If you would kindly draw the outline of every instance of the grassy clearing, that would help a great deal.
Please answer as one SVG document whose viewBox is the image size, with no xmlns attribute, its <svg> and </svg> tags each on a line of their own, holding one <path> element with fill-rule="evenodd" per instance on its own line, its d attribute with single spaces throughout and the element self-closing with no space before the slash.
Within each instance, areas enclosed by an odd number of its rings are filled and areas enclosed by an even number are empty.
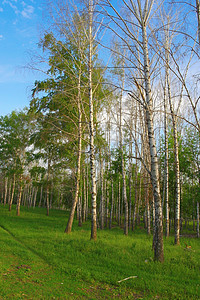
<svg viewBox="0 0 200 300">
<path fill-rule="evenodd" d="M 67 220 L 65 211 L 51 211 L 51 215 L 47 218 L 45 210 L 41 208 L 30 209 L 22 208 L 21 217 L 16 217 L 14 208 L 10 214 L 6 207 L 0 206 L 0 245 L 1 249 L 0 256 L 0 299 L 133 299 L 200 299 L 200 241 L 196 239 L 182 238 L 180 246 L 173 246 L 173 236 L 164 241 L 165 253 L 165 260 L 163 264 L 153 262 L 152 243 L 152 237 L 148 237 L 142 229 L 130 233 L 128 237 L 123 235 L 123 231 L 117 228 L 111 230 L 98 231 L 98 238 L 96 242 L 90 240 L 90 226 L 89 221 L 80 228 L 75 220 L 73 232 L 69 235 L 63 234 Z M 119 283 L 118 281 L 131 276 L 138 276 Z M 192 246 L 188 251 L 185 244 Z"/>
</svg>

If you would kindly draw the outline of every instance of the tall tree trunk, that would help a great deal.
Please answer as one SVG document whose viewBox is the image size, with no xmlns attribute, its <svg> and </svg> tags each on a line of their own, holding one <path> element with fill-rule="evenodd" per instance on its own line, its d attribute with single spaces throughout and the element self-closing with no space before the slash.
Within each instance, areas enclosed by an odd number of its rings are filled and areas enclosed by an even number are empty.
<svg viewBox="0 0 200 300">
<path fill-rule="evenodd" d="M 43 190 L 43 186 L 41 186 L 40 192 L 40 196 L 39 205 L 37 206 L 41 207 L 42 200 Z"/>
<path fill-rule="evenodd" d="M 85 167 L 84 165 L 83 174 L 83 194 L 84 198 L 83 209 L 83 224 L 86 220 L 86 216 L 87 202 L 86 187 L 86 176 L 85 171 Z"/>
<path fill-rule="evenodd" d="M 51 185 L 51 189 L 50 202 L 50 208 L 52 208 L 53 202 L 53 188 L 54 186 L 53 181 L 53 177 L 52 180 Z"/>
<path fill-rule="evenodd" d="M 109 225 L 109 182 L 107 179 L 106 184 L 106 227 L 110 226 Z"/>
<path fill-rule="evenodd" d="M 5 182 L 4 195 L 4 207 L 6 205 L 7 199 L 8 183 L 8 177 L 5 178 Z"/>
<path fill-rule="evenodd" d="M 119 141 L 121 156 L 122 177 L 122 192 L 124 204 L 125 211 L 124 230 L 124 234 L 127 235 L 128 235 L 128 203 L 126 187 L 126 174 L 124 157 L 123 144 L 122 122 L 122 103 L 124 86 L 125 76 L 124 65 L 124 61 L 122 66 L 123 70 L 122 81 L 121 93 L 119 101 L 119 120 L 120 118 L 119 127 Z"/>
<path fill-rule="evenodd" d="M 131 125 L 130 130 L 131 130 L 129 138 L 130 139 L 129 142 L 129 223 L 128 221 L 129 225 L 129 230 L 131 230 L 132 210 L 132 187 L 133 183 L 132 178 L 132 118 L 131 121 Z"/>
<path fill-rule="evenodd" d="M 164 171 L 164 183 L 163 196 L 163 200 L 165 200 L 165 205 L 166 209 L 165 220 L 166 224 L 165 235 L 167 237 L 169 237 L 169 172 L 168 153 L 168 127 L 167 108 L 167 103 L 166 99 L 167 93 L 166 86 L 167 88 L 167 83 L 168 71 L 166 70 L 165 82 L 164 93 L 164 123 L 165 141 L 165 152 Z M 168 55 L 166 52 L 166 56 Z M 168 66 L 165 67 L 168 68 Z"/>
<path fill-rule="evenodd" d="M 66 229 L 65 228 L 65 233 L 69 234 L 71 232 L 74 216 L 79 195 L 79 189 L 81 170 L 81 160 L 82 142 L 82 113 L 80 100 L 81 95 L 80 93 L 81 75 L 81 70 L 79 70 L 79 74 L 78 91 L 78 134 L 78 151 L 77 164 L 76 181 L 76 185 L 75 196 L 73 201 L 71 210 Z"/>
<path fill-rule="evenodd" d="M 36 205 L 37 195 L 38 191 L 38 187 L 35 187 L 34 199 L 33 204 L 34 209 Z"/>
<path fill-rule="evenodd" d="M 47 216 L 49 216 L 49 207 L 50 209 L 49 200 L 49 187 L 50 173 L 50 169 L 51 161 L 52 160 L 48 159 L 48 163 L 47 176 L 47 183 L 46 198 L 46 204 L 47 212 Z"/>
<path fill-rule="evenodd" d="M 175 200 L 176 198 L 175 207 L 175 244 L 179 245 L 180 241 L 179 242 L 180 234 L 180 175 L 179 162 L 178 145 L 177 124 L 177 117 L 175 116 L 171 97 L 171 90 L 169 76 L 169 39 L 167 35 L 165 44 L 166 48 L 165 54 L 166 66 L 165 70 L 166 74 L 166 81 L 168 88 L 168 95 L 170 110 L 172 119 L 173 131 L 174 147 L 175 167 L 176 186 L 175 195 Z M 180 108 L 180 104 L 179 102 L 179 106 Z"/>
<path fill-rule="evenodd" d="M 8 206 L 10 204 L 11 194 L 12 181 L 10 180 L 9 179 L 9 183 L 8 194 Z"/>
<path fill-rule="evenodd" d="M 19 182 L 19 191 L 18 195 L 17 204 L 16 210 L 17 216 L 20 216 L 20 207 L 21 203 L 22 191 L 22 175 L 20 175 Z"/>
<path fill-rule="evenodd" d="M 105 207 L 104 200 L 104 190 L 103 173 L 103 169 L 102 152 L 100 148 L 100 188 L 101 192 L 100 209 L 100 228 L 103 229 L 104 229 L 104 221 L 105 215 L 104 210 L 105 212 L 104 207 Z"/>
<path fill-rule="evenodd" d="M 92 210 L 91 231 L 91 239 L 96 240 L 97 236 L 97 225 L 96 218 L 97 220 L 96 197 L 96 187 L 95 168 L 95 164 L 94 143 L 94 122 L 93 101 L 93 97 L 92 76 L 92 61 L 94 48 L 93 47 L 93 31 L 92 33 L 93 25 L 93 0 L 89 0 L 89 56 L 88 61 L 89 83 L 89 101 L 90 119 L 89 123 L 90 133 L 90 158 L 91 180 L 91 202 Z"/>
<path fill-rule="evenodd" d="M 15 175 L 16 177 L 15 173 L 13 176 L 13 180 L 12 189 L 10 201 L 9 206 L 9 211 L 11 211 L 11 209 L 13 201 L 15 188 Z"/>
<path fill-rule="evenodd" d="M 145 179 L 146 177 L 145 184 L 145 198 L 146 214 L 146 224 L 147 234 L 150 235 L 151 233 L 151 228 L 150 224 L 151 226 L 150 217 L 150 212 L 149 197 L 149 181 L 148 174 L 146 174 Z"/>
<path fill-rule="evenodd" d="M 179 163 L 178 144 L 177 124 L 177 118 L 175 117 L 171 101 L 171 97 L 169 95 L 170 107 L 172 118 L 173 130 L 174 148 L 175 168 L 176 187 L 175 192 L 175 236 L 175 244 L 179 245 L 180 243 L 180 172 Z"/>
<path fill-rule="evenodd" d="M 114 193 L 113 184 L 113 180 L 111 180 L 111 190 L 112 196 L 111 203 L 110 218 L 109 225 L 109 229 L 113 228 L 112 227 L 113 212 L 114 204 Z"/>
<path fill-rule="evenodd" d="M 78 226 L 81 227 L 82 227 L 82 195 L 81 197 L 82 193 L 80 193 L 81 195 L 80 194 L 79 199 L 78 203 L 79 201 L 78 205 L 79 204 L 77 208 L 78 212 Z"/>
<path fill-rule="evenodd" d="M 142 25 L 143 45 L 144 67 L 145 84 L 146 102 L 147 106 L 146 111 L 146 119 L 148 131 L 149 146 L 150 150 L 151 162 L 151 177 L 153 188 L 154 199 L 155 207 L 155 226 L 154 230 L 155 234 L 154 255 L 154 259 L 163 263 L 164 259 L 163 236 L 162 214 L 161 199 L 160 191 L 159 176 L 159 171 L 158 160 L 154 135 L 153 118 L 153 107 L 151 91 L 150 77 L 149 60 L 148 52 L 146 26 L 143 19 Z"/>
<path fill-rule="evenodd" d="M 132 232 L 135 228 L 136 218 L 137 211 L 138 199 L 138 177 L 137 179 L 138 175 L 138 167 L 137 154 L 137 150 L 136 148 L 135 157 L 136 157 L 135 161 L 135 165 L 134 186 L 135 199 L 134 204 L 133 218 L 132 223 Z M 135 128 L 136 130 L 136 127 Z"/>
<path fill-rule="evenodd" d="M 120 179 L 119 177 L 118 188 L 118 224 L 120 227 L 121 221 L 121 186 Z"/>
<path fill-rule="evenodd" d="M 197 201 L 197 237 L 199 238 L 200 237 L 199 234 L 199 201 Z"/>
</svg>

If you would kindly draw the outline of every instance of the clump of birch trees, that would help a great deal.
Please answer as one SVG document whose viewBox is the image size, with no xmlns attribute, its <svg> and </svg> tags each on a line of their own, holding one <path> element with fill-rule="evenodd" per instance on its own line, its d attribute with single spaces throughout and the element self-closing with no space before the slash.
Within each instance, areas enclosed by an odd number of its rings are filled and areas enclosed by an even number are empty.
<svg viewBox="0 0 200 300">
<path fill-rule="evenodd" d="M 46 79 L 35 82 L 29 111 L 15 112 L 0 119 L 1 203 L 8 203 L 10 211 L 13 202 L 17 204 L 17 214 L 20 215 L 20 204 L 31 206 L 46 206 L 48 216 L 51 207 L 69 209 L 69 218 L 66 224 L 65 233 L 69 234 L 72 229 L 75 213 L 81 227 L 87 219 L 91 219 L 91 239 L 97 240 L 97 229 L 111 228 L 115 226 L 123 227 L 125 236 L 143 222 L 148 235 L 153 235 L 154 260 L 164 262 L 163 233 L 168 237 L 170 232 L 174 232 L 175 244 L 179 244 L 184 220 L 186 225 L 192 219 L 193 229 L 199 238 L 199 197 L 200 169 L 199 158 L 200 144 L 198 68 L 200 59 L 199 54 L 199 0 L 192 7 L 190 3 L 181 4 L 175 1 L 170 4 L 165 1 L 158 3 L 153 0 L 122 1 L 96 0 L 71 1 L 51 1 L 49 14 L 51 25 L 40 40 L 40 46 L 43 51 L 42 56 L 38 57 L 40 62 L 46 63 Z M 193 8 L 189 15 L 193 15 L 192 24 L 188 15 L 188 6 Z"/>
</svg>

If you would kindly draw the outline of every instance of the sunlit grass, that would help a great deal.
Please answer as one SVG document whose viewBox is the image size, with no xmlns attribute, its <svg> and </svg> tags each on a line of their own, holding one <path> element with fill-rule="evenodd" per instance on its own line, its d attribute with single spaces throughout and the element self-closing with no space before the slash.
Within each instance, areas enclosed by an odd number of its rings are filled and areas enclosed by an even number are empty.
<svg viewBox="0 0 200 300">
<path fill-rule="evenodd" d="M 144 230 L 139 229 L 134 232 L 130 232 L 128 236 L 124 236 L 122 230 L 115 228 L 108 230 L 98 231 L 98 238 L 96 242 L 90 240 L 90 223 L 88 222 L 80 228 L 75 220 L 72 233 L 68 235 L 63 233 L 67 222 L 67 212 L 53 210 L 48 218 L 44 209 L 40 208 L 30 209 L 22 208 L 21 217 L 16 217 L 14 209 L 10 214 L 6 207 L 0 206 L 0 225 L 4 228 L 0 228 L 1 246 L 1 254 L 0 258 L 1 268 L 0 272 L 2 279 L 0 285 L 0 299 L 43 299 L 105 299 L 117 298 L 124 299 L 153 299 L 157 296 L 161 299 L 199 299 L 200 291 L 200 279 L 199 275 L 200 265 L 200 241 L 196 238 L 182 238 L 180 246 L 173 246 L 174 238 L 164 239 L 165 255 L 165 262 L 162 264 L 153 262 L 152 237 L 147 236 Z M 133 276 L 138 276 L 124 281 L 117 283 L 121 280 Z M 185 243 L 192 248 L 186 249 Z"/>
</svg>

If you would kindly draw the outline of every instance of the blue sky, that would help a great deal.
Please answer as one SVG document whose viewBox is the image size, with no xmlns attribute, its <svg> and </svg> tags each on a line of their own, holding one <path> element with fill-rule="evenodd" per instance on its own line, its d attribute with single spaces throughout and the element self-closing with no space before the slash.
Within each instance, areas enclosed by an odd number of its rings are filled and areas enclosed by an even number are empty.
<svg viewBox="0 0 200 300">
<path fill-rule="evenodd" d="M 29 53 L 32 51 L 39 51 L 37 45 L 39 38 L 43 20 L 42 19 L 42 5 L 40 0 L 2 0 L 0 3 L 0 76 L 0 115 L 5 115 L 16 109 L 22 109 L 29 104 L 31 93 L 31 89 L 34 85 L 34 81 L 41 78 L 41 74 L 38 74 L 24 67 L 30 62 L 30 57 Z"/>
</svg>

